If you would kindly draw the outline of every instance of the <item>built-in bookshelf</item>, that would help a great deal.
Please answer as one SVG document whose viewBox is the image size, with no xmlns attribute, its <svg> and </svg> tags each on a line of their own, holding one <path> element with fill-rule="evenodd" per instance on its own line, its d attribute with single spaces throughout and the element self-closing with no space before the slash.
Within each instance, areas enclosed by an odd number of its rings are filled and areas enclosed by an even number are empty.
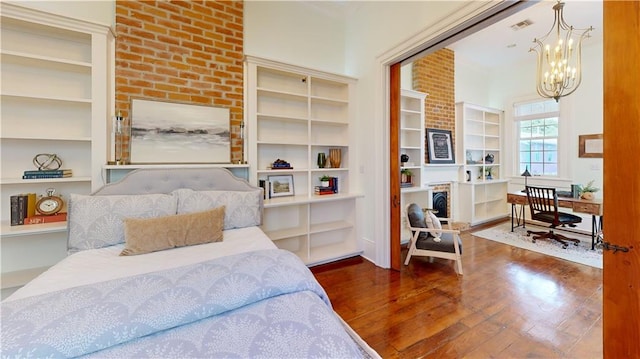
<svg viewBox="0 0 640 359">
<path fill-rule="evenodd" d="M 249 56 L 246 62 L 246 96 L 250 171 L 249 178 L 251 183 L 258 185 L 260 181 L 273 181 L 274 176 L 285 176 L 292 187 L 288 196 L 267 198 L 264 203 L 264 216 L 262 228 L 278 247 L 294 252 L 308 265 L 319 264 L 359 254 L 361 250 L 358 241 L 357 210 L 359 194 L 351 187 L 351 179 L 355 174 L 353 156 L 355 137 L 353 126 L 353 102 L 356 79 Z M 325 175 L 338 179 L 338 193 L 323 195 L 315 195 L 314 188 L 321 185 L 320 178 Z M 291 168 L 273 168 L 273 164 L 277 159 L 288 162 Z M 327 159 L 325 167 L 319 167 L 318 156 L 321 152 Z M 339 153 L 339 163 L 330 160 L 332 150 Z"/>
<path fill-rule="evenodd" d="M 429 208 L 431 204 L 432 189 L 424 184 L 423 172 L 423 168 L 425 160 L 425 122 L 424 105 L 427 94 L 412 90 L 402 89 L 401 94 L 400 125 L 400 154 L 408 156 L 408 160 L 403 163 L 401 157 L 401 200 L 402 226 L 401 239 L 402 243 L 408 242 L 410 238 L 410 233 L 406 224 L 406 218 L 405 211 L 407 206 L 412 203 L 416 203 L 423 208 Z"/>
<path fill-rule="evenodd" d="M 22 193 L 46 194 L 48 188 L 55 188 L 55 194 L 66 200 L 70 193 L 89 193 L 103 185 L 101 165 L 106 161 L 106 141 L 108 110 L 108 50 L 113 39 L 107 26 L 90 23 L 1 2 L 1 41 L 0 48 L 2 72 L 0 97 L 2 110 L 1 157 L 0 199 L 2 211 L 0 233 L 2 248 L 2 287 L 21 285 L 66 255 L 66 222 L 14 226 L 10 226 L 10 196 Z M 39 154 L 56 154 L 62 161 L 62 168 L 72 169 L 74 176 L 65 178 L 23 179 L 24 170 L 36 170 L 32 159 Z"/>
<path fill-rule="evenodd" d="M 506 200 L 508 180 L 502 178 L 503 169 L 502 158 L 502 132 L 503 110 L 461 102 L 456 104 L 457 149 L 456 154 L 458 163 L 465 164 L 460 167 L 458 193 L 460 220 L 468 222 L 473 225 L 508 216 L 508 208 Z"/>
</svg>

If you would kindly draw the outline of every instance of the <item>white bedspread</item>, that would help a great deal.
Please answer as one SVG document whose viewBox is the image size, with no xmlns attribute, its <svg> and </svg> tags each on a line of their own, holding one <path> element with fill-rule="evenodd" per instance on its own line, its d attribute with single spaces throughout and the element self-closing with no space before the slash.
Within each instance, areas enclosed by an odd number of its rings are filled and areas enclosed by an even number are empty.
<svg viewBox="0 0 640 359">
<path fill-rule="evenodd" d="M 67 257 L 5 299 L 9 301 L 77 286 L 140 274 L 192 264 L 211 259 L 239 253 L 263 249 L 272 249 L 277 247 L 273 243 L 259 227 L 247 227 L 224 231 L 224 240 L 220 242 L 178 248 L 134 256 L 118 256 L 125 246 L 121 244 L 103 248 L 78 252 Z"/>
</svg>

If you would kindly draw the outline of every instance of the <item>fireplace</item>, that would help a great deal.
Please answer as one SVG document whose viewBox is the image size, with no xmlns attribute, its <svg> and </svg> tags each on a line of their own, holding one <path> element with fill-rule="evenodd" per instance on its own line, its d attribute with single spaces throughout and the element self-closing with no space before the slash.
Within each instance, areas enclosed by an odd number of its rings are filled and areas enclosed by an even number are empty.
<svg viewBox="0 0 640 359">
<path fill-rule="evenodd" d="M 433 192 L 432 197 L 432 207 L 436 216 L 442 218 L 448 217 L 448 191 L 439 191 L 437 192 Z"/>
</svg>

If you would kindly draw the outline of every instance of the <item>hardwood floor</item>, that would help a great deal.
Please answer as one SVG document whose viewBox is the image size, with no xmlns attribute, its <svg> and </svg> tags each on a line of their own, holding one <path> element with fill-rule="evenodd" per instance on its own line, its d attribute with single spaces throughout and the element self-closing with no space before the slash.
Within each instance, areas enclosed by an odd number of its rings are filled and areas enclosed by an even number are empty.
<svg viewBox="0 0 640 359">
<path fill-rule="evenodd" d="M 359 257 L 311 269 L 328 294 L 335 310 L 360 336 L 384 358 L 582 358 L 602 358 L 602 270 L 566 261 L 472 236 L 475 229 L 462 233 L 464 276 L 457 276 L 450 261 L 436 259 L 431 263 L 425 257 L 415 257 L 399 272 L 380 268 Z"/>
</svg>

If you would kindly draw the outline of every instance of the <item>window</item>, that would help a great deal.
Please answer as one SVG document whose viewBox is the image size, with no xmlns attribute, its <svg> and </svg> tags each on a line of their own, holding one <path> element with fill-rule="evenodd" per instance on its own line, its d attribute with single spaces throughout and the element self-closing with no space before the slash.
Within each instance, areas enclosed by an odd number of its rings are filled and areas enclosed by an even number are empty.
<svg viewBox="0 0 640 359">
<path fill-rule="evenodd" d="M 535 176 L 558 176 L 558 148 L 559 126 L 559 106 L 557 102 L 553 100 L 541 100 L 533 102 L 515 104 L 515 113 L 514 120 L 517 121 L 519 154 L 518 159 L 519 174 L 528 168 L 530 173 Z"/>
</svg>

